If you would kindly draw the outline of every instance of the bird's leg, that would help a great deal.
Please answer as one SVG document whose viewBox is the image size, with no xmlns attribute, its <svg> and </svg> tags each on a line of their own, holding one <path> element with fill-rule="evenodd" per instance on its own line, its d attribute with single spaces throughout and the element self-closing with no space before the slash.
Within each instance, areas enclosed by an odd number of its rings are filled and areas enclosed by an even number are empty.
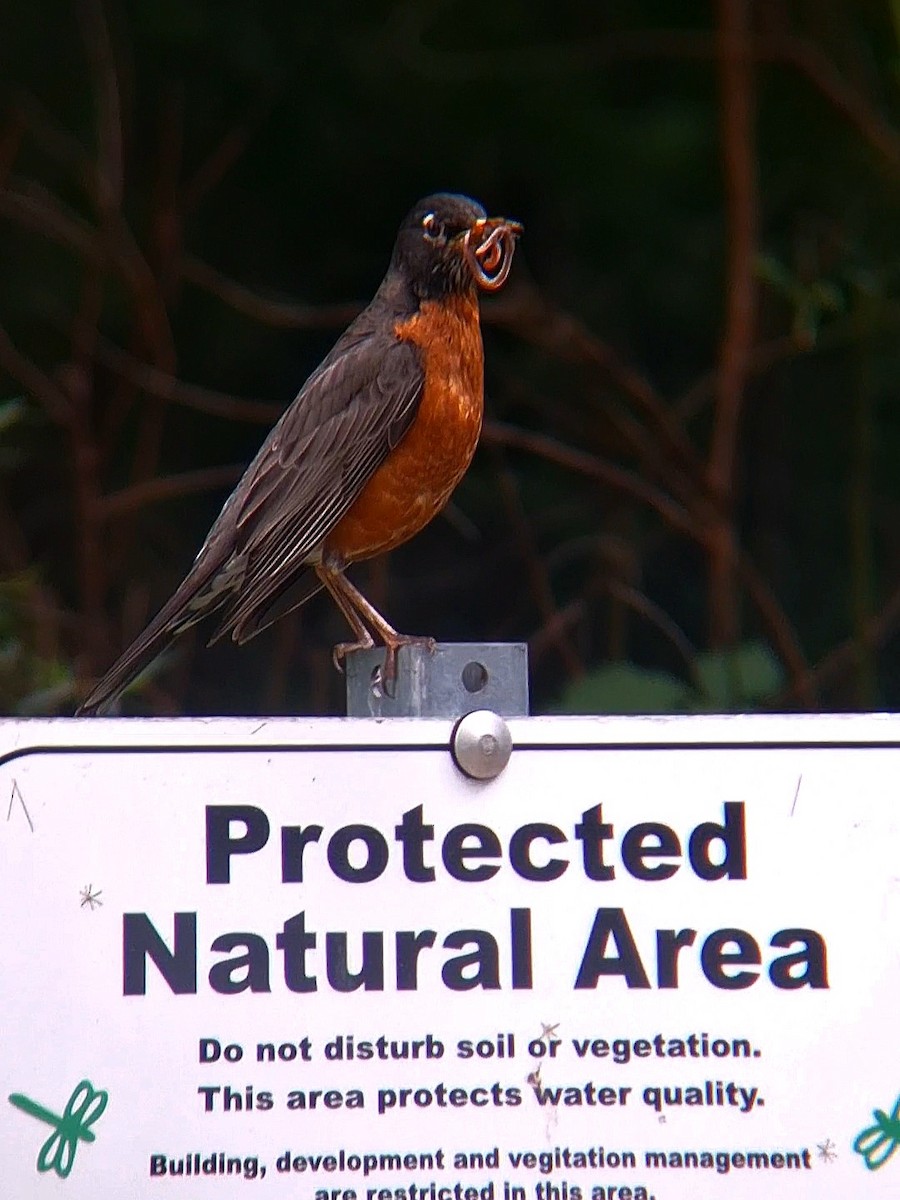
<svg viewBox="0 0 900 1200">
<path fill-rule="evenodd" d="M 322 563 L 316 567 L 317 574 L 336 602 L 359 640 L 354 643 L 342 643 L 335 647 L 334 656 L 337 666 L 351 650 L 371 648 L 374 643 L 370 631 L 374 632 L 385 645 L 385 659 L 382 674 L 382 681 L 388 694 L 392 695 L 397 673 L 397 654 L 400 647 L 406 645 L 422 645 L 432 652 L 435 648 L 435 639 L 425 636 L 404 635 L 396 631 L 341 571 Z"/>
<path fill-rule="evenodd" d="M 344 660 L 347 654 L 355 650 L 370 649 L 375 645 L 374 640 L 348 596 L 341 589 L 341 585 L 347 583 L 341 571 L 328 567 L 323 563 L 315 567 L 317 575 L 337 605 L 356 636 L 357 641 L 339 643 L 333 649 L 333 661 L 337 670 L 344 671 Z"/>
</svg>

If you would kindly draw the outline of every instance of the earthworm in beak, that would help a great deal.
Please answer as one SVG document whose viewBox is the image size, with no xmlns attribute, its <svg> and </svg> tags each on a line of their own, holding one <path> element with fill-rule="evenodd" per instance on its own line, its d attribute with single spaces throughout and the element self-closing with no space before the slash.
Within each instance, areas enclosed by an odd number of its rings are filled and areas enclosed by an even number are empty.
<svg viewBox="0 0 900 1200">
<path fill-rule="evenodd" d="M 506 282 L 511 266 L 517 237 L 524 231 L 520 223 L 502 218 L 487 218 L 478 220 L 464 234 L 463 249 L 466 260 L 475 280 L 483 290 L 496 291 Z"/>
</svg>

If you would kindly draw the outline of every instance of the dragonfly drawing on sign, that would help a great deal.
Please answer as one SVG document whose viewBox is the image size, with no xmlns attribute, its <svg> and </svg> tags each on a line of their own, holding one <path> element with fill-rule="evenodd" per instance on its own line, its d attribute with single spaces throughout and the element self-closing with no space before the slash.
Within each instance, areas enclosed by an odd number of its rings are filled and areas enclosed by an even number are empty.
<svg viewBox="0 0 900 1200">
<path fill-rule="evenodd" d="M 82 1080 L 71 1094 L 61 1117 L 20 1093 L 13 1093 L 8 1098 L 11 1103 L 22 1111 L 52 1126 L 53 1131 L 43 1144 L 37 1159 L 37 1170 L 42 1173 L 53 1170 L 61 1179 L 67 1178 L 74 1164 L 78 1141 L 93 1142 L 96 1135 L 89 1129 L 105 1111 L 108 1100 L 108 1092 L 94 1088 L 88 1080 Z"/>
<path fill-rule="evenodd" d="M 868 1170 L 876 1170 L 886 1164 L 900 1146 L 900 1095 L 890 1116 L 880 1109 L 873 1110 L 876 1124 L 867 1128 L 860 1133 L 853 1144 L 854 1150 L 862 1156 Z"/>
</svg>

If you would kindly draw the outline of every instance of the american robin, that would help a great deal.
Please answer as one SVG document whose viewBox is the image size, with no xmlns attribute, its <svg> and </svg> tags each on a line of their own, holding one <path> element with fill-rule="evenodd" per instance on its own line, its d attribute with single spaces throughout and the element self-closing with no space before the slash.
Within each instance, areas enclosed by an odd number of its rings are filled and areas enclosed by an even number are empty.
<svg viewBox="0 0 900 1200">
<path fill-rule="evenodd" d="M 343 574 L 348 564 L 391 550 L 421 530 L 443 507 L 469 465 L 479 437 L 483 412 L 483 357 L 477 290 L 496 291 L 507 278 L 521 224 L 504 218 L 489 218 L 478 203 L 460 194 L 434 194 L 417 203 L 401 225 L 386 276 L 369 306 L 354 320 L 275 425 L 218 516 L 187 575 L 168 602 L 88 695 L 77 714 L 95 714 L 108 704 L 177 635 L 215 612 L 221 619 L 212 641 L 227 634 L 240 644 L 326 587 L 351 626 L 355 640 L 335 647 L 336 664 L 350 651 L 375 645 L 373 634 L 385 645 L 384 678 L 394 680 L 399 646 L 433 640 L 398 634 Z M 291 605 L 272 616 L 273 605 L 287 599 Z"/>
</svg>

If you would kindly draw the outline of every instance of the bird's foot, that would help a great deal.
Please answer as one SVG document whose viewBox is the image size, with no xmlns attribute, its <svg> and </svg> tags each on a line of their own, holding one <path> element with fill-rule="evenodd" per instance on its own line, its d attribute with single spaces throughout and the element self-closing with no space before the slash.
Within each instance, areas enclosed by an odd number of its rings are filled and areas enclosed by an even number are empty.
<svg viewBox="0 0 900 1200">
<path fill-rule="evenodd" d="M 397 676 L 397 655 L 400 648 L 404 646 L 420 646 L 425 648 L 429 654 L 434 654 L 437 643 L 433 637 L 425 636 L 394 634 L 396 635 L 384 639 L 385 649 L 384 665 L 381 669 L 381 684 L 387 696 L 394 698 L 396 691 L 395 687 Z"/>
<path fill-rule="evenodd" d="M 420 646 L 425 648 L 429 654 L 433 654 L 437 644 L 433 637 L 392 633 L 384 638 L 385 655 L 383 664 L 377 671 L 379 685 L 389 697 L 394 698 L 397 675 L 397 655 L 402 646 Z M 353 642 L 343 642 L 334 646 L 332 655 L 334 664 L 337 670 L 344 674 L 346 656 L 355 651 L 372 649 L 375 644 L 374 639 L 368 635 Z"/>
<path fill-rule="evenodd" d="M 354 642 L 342 642 L 333 647 L 332 657 L 335 668 L 341 673 L 345 673 L 345 660 L 347 655 L 355 651 L 371 649 L 375 644 L 373 638 L 367 634 Z"/>
</svg>

